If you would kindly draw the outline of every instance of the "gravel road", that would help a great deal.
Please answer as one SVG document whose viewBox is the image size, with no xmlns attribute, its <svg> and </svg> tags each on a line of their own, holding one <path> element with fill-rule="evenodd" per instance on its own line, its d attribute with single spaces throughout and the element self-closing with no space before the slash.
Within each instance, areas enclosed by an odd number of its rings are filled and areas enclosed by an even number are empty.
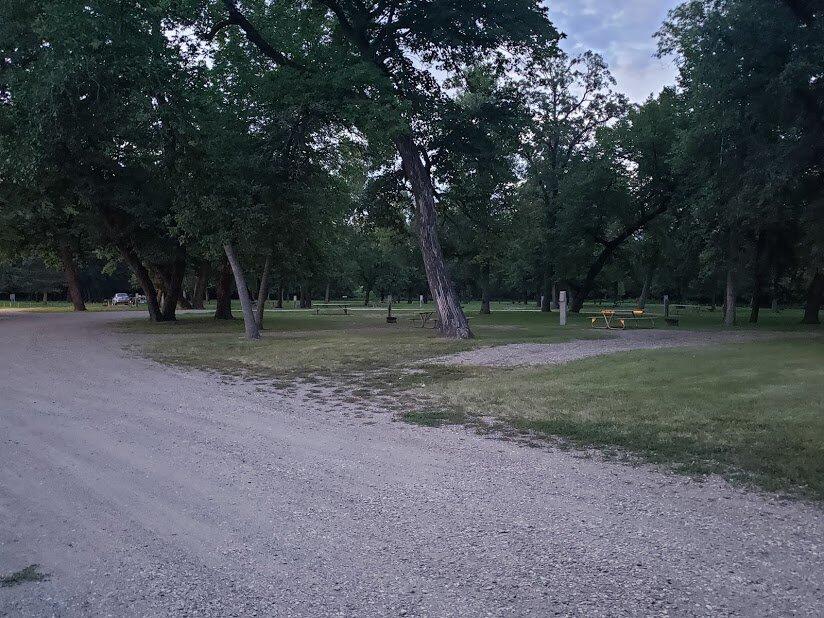
<svg viewBox="0 0 824 618">
<path fill-rule="evenodd" d="M 576 340 L 562 343 L 540 344 L 512 344 L 481 348 L 436 358 L 431 362 L 439 364 L 509 367 L 560 364 L 583 358 L 598 356 L 633 350 L 690 347 L 768 339 L 774 338 L 774 334 L 738 332 L 674 330 L 616 330 L 603 332 L 604 338 L 592 340 Z"/>
<path fill-rule="evenodd" d="M 389 414 L 367 413 L 351 404 L 321 403 L 258 385 L 230 383 L 204 373 L 167 368 L 123 352 L 128 338 L 107 334 L 108 322 L 128 315 L 99 313 L 0 316 L 0 573 L 7 574 L 37 562 L 51 578 L 0 589 L 0 615 L 398 616 L 563 615 L 821 615 L 824 610 L 824 511 L 819 507 L 738 490 L 714 480 L 700 484 L 683 477 L 484 438 L 460 429 L 426 429 L 392 421 Z"/>
</svg>

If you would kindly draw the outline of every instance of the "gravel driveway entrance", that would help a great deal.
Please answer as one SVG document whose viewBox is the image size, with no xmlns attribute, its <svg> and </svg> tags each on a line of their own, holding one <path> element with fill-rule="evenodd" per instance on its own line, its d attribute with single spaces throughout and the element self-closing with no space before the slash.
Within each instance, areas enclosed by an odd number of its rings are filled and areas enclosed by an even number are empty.
<svg viewBox="0 0 824 618">
<path fill-rule="evenodd" d="M 20 315 L 0 318 L 0 572 L 7 574 L 37 562 L 50 579 L 0 588 L 0 615 L 115 615 L 407 616 L 549 615 L 821 615 L 824 592 L 824 513 L 820 508 L 742 492 L 714 480 L 701 485 L 681 477 L 478 437 L 460 429 L 431 430 L 396 422 L 381 413 L 362 420 L 350 404 L 323 404 L 245 384 L 228 384 L 212 376 L 164 367 L 122 352 L 122 339 L 107 333 L 108 321 L 128 315 Z"/>
</svg>

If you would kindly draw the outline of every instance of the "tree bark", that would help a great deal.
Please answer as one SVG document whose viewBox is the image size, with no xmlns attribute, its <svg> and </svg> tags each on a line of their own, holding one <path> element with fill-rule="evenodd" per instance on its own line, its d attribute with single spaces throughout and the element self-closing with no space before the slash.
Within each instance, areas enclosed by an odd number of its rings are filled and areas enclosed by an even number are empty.
<svg viewBox="0 0 824 618">
<path fill-rule="evenodd" d="M 651 266 L 646 272 L 641 293 L 638 299 L 637 308 L 644 309 L 648 298 L 651 285 L 654 273 L 654 266 Z"/>
<path fill-rule="evenodd" d="M 258 293 L 258 302 L 256 318 L 256 322 L 258 329 L 262 329 L 263 319 L 265 310 L 265 306 L 269 293 L 271 268 L 273 257 L 271 251 L 267 256 L 261 276 L 260 286 Z"/>
<path fill-rule="evenodd" d="M 69 297 L 73 305 L 73 311 L 86 311 L 86 308 L 81 289 L 73 252 L 68 244 L 61 244 L 59 247 L 59 255 L 65 276 L 68 290 Z"/>
<path fill-rule="evenodd" d="M 232 245 L 228 243 L 224 245 L 224 250 L 234 276 L 235 284 L 238 293 L 243 315 L 246 336 L 248 340 L 256 340 L 260 339 L 260 333 L 253 310 L 248 288 L 243 270 Z"/>
<path fill-rule="evenodd" d="M 178 303 L 182 296 L 183 281 L 185 274 L 186 259 L 184 254 L 180 253 L 175 260 L 168 268 L 158 269 L 158 272 L 163 282 L 164 291 L 163 300 L 161 307 L 161 313 L 164 321 L 175 321 Z"/>
<path fill-rule="evenodd" d="M 736 270 L 733 264 L 728 267 L 726 280 L 725 299 L 724 322 L 724 326 L 731 327 L 735 325 L 736 321 L 736 311 L 737 305 L 736 296 L 737 292 L 736 287 Z"/>
<path fill-rule="evenodd" d="M 803 324 L 820 324 L 819 313 L 823 302 L 824 304 L 824 274 L 820 270 L 816 270 L 807 292 L 804 315 L 802 321 Z"/>
<path fill-rule="evenodd" d="M 221 320 L 229 320 L 233 319 L 231 307 L 232 283 L 232 271 L 227 259 L 223 259 L 220 264 L 216 288 L 216 309 L 214 318 Z"/>
<path fill-rule="evenodd" d="M 327 281 L 325 292 L 325 300 L 324 302 L 328 304 L 330 301 L 330 282 Z"/>
<path fill-rule="evenodd" d="M 192 308 L 200 310 L 204 309 L 204 302 L 206 295 L 206 290 L 208 282 L 208 278 L 210 267 L 209 263 L 204 261 L 198 269 L 191 302 Z"/>
<path fill-rule="evenodd" d="M 279 292 L 279 294 L 276 306 L 277 309 L 283 309 L 284 305 L 284 300 L 285 290 L 281 285 Z"/>
<path fill-rule="evenodd" d="M 490 268 L 488 264 L 484 264 L 482 272 L 482 277 L 481 306 L 480 313 L 486 315 L 491 314 L 491 306 L 489 289 L 490 281 Z"/>
<path fill-rule="evenodd" d="M 371 292 L 371 288 L 367 288 L 365 291 L 365 295 L 364 306 L 369 306 L 370 296 Z"/>
<path fill-rule="evenodd" d="M 539 297 L 540 310 L 543 312 L 551 312 L 552 308 L 552 286 L 550 282 L 550 276 L 547 270 L 545 271 L 542 280 L 542 285 Z"/>
<path fill-rule="evenodd" d="M 446 268 L 438 235 L 433 183 L 429 171 L 422 161 L 418 148 L 410 132 L 395 137 L 394 142 L 402 161 L 403 171 L 410 185 L 417 209 L 417 226 L 418 236 L 431 296 L 434 300 L 438 311 L 440 332 L 445 336 L 468 340 L 473 336 Z"/>
<path fill-rule="evenodd" d="M 764 233 L 759 233 L 754 259 L 754 265 L 753 288 L 751 303 L 751 310 L 749 319 L 749 323 L 758 323 L 760 307 L 762 299 L 762 292 L 765 274 L 763 261 L 764 248 L 766 240 Z"/>
<path fill-rule="evenodd" d="M 157 290 L 148 271 L 132 248 L 123 242 L 120 242 L 116 245 L 124 260 L 133 272 L 139 283 L 146 297 L 149 316 L 152 321 L 161 322 L 163 319 L 158 300 Z"/>
</svg>

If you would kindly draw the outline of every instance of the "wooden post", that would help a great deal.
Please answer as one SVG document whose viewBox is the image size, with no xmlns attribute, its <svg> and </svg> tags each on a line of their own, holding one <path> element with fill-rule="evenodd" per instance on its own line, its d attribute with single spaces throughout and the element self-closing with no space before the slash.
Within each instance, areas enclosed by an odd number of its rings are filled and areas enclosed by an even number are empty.
<svg viewBox="0 0 824 618">
<path fill-rule="evenodd" d="M 560 300 L 559 304 L 560 314 L 560 325 L 564 327 L 567 323 L 568 308 L 567 295 L 567 291 L 560 291 Z"/>
</svg>

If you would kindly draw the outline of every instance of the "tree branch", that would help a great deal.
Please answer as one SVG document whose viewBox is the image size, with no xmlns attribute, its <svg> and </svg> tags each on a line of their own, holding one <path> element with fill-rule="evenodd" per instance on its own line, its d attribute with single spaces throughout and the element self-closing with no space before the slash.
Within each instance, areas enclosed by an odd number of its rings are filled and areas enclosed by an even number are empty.
<svg viewBox="0 0 824 618">
<path fill-rule="evenodd" d="M 305 72 L 305 66 L 287 56 L 266 40 L 257 29 L 238 8 L 234 0 L 222 0 L 229 14 L 229 18 L 219 22 L 209 31 L 207 40 L 211 41 L 220 30 L 232 25 L 237 25 L 245 34 L 248 40 L 253 44 L 266 56 L 277 64 L 290 67 Z"/>
</svg>

